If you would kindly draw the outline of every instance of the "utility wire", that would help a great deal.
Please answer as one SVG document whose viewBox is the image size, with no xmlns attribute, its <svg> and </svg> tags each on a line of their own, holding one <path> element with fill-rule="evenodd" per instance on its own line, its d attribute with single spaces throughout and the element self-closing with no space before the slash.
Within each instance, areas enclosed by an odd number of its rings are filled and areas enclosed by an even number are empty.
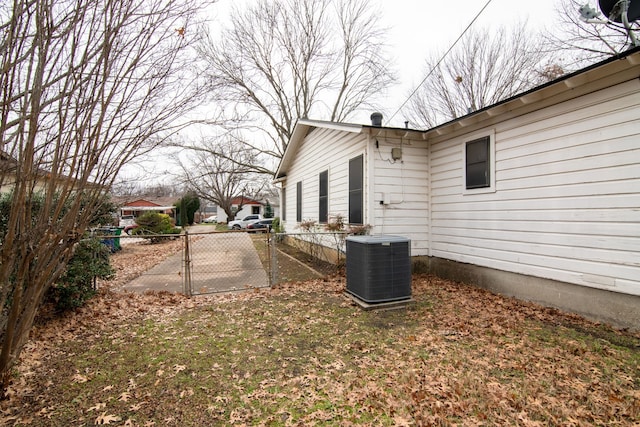
<svg viewBox="0 0 640 427">
<path fill-rule="evenodd" d="M 400 111 L 415 94 L 418 90 L 426 81 L 451 51 L 471 27 L 493 0 L 488 0 L 485 4 L 455 41 L 443 55 L 425 77 L 417 86 L 400 106 L 389 119 L 390 122 Z"/>
</svg>

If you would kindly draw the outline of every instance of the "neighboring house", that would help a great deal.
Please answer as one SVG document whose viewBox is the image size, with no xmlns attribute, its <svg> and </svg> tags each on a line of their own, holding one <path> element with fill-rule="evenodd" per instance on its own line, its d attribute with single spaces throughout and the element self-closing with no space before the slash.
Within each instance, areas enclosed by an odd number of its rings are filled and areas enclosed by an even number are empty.
<svg viewBox="0 0 640 427">
<path fill-rule="evenodd" d="M 64 175 L 56 175 L 43 168 L 37 168 L 34 177 L 33 188 L 34 192 L 45 191 L 49 183 L 54 182 L 54 186 L 58 189 L 67 188 L 72 188 L 75 190 L 78 184 L 75 178 Z M 15 186 L 17 181 L 19 170 L 19 165 L 17 160 L 4 151 L 0 150 L 0 193 L 6 193 L 12 190 Z M 108 190 L 106 186 L 92 182 L 87 182 L 84 186 L 88 189 L 94 188 L 105 191 Z"/>
<path fill-rule="evenodd" d="M 275 176 L 281 187 L 282 220 L 287 231 L 294 231 L 299 222 L 310 219 L 324 223 L 338 213 L 353 223 L 372 225 L 371 233 L 400 235 L 410 238 L 412 255 L 422 260 L 432 274 L 474 283 L 492 290 L 640 330 L 640 48 L 627 52 L 427 131 L 325 122 L 301 119 L 297 124 Z"/>
<path fill-rule="evenodd" d="M 148 212 L 156 212 L 170 215 L 171 217 L 175 219 L 174 205 L 178 202 L 178 198 L 164 198 L 162 199 L 155 199 L 151 200 L 147 199 L 138 199 L 130 201 L 121 201 L 119 211 L 120 217 L 130 215 L 137 217 Z"/>
<path fill-rule="evenodd" d="M 227 214 L 225 212 L 219 205 L 217 208 L 217 222 L 221 223 L 225 223 L 236 219 L 240 219 L 247 215 L 256 214 L 264 214 L 264 207 L 262 203 L 247 197 L 241 196 L 232 198 L 232 208 L 235 213 L 235 218 L 227 218 Z M 237 209 L 241 204 L 241 209 Z"/>
</svg>

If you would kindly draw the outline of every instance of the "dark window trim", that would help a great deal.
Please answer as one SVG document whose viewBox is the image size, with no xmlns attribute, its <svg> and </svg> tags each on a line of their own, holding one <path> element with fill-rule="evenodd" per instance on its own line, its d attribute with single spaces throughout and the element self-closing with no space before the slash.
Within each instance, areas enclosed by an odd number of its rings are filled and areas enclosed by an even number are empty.
<svg viewBox="0 0 640 427">
<path fill-rule="evenodd" d="M 328 221 L 328 169 L 319 174 L 319 204 L 318 223 L 327 223 Z"/>
<path fill-rule="evenodd" d="M 286 187 L 282 187 L 281 196 L 282 200 L 281 201 L 281 211 L 282 221 L 286 221 L 286 209 L 287 205 L 286 200 Z"/>
<path fill-rule="evenodd" d="M 302 222 L 302 182 L 300 181 L 296 183 L 296 218 L 297 222 Z"/>
<path fill-rule="evenodd" d="M 363 193 L 364 169 L 363 154 L 349 160 L 349 224 L 363 224 Z"/>
<path fill-rule="evenodd" d="M 481 188 L 486 188 L 491 187 L 491 149 L 490 136 L 484 136 L 465 143 L 465 188 L 469 190 Z"/>
</svg>

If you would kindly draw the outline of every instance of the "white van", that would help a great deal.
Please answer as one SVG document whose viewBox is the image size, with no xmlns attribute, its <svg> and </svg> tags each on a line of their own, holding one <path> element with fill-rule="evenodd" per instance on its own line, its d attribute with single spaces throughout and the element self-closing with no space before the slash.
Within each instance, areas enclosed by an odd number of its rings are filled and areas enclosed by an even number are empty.
<svg viewBox="0 0 640 427">
<path fill-rule="evenodd" d="M 136 224 L 135 221 L 135 217 L 132 215 L 123 215 L 122 217 L 121 215 L 119 222 L 119 226 L 122 227 L 132 226 Z"/>
</svg>

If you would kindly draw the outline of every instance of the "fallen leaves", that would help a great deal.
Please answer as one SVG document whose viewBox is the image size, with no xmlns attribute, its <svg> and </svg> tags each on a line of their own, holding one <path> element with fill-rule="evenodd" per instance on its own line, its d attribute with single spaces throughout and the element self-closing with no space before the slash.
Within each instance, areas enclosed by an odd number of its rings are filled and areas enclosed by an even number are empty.
<svg viewBox="0 0 640 427">
<path fill-rule="evenodd" d="M 63 322 L 55 321 L 37 331 L 29 347 L 34 359 L 25 359 L 10 409 L 5 405 L 1 420 L 30 420 L 31 425 L 194 425 L 425 425 L 567 425 L 632 424 L 640 419 L 639 337 L 591 324 L 579 318 L 429 276 L 416 276 L 413 283 L 415 307 L 387 312 L 363 312 L 342 296 L 344 277 L 283 285 L 279 289 L 191 299 L 165 293 L 135 295 L 106 292 Z M 63 400 L 54 406 L 52 395 Z"/>
<path fill-rule="evenodd" d="M 117 422 L 121 421 L 120 417 L 108 414 L 104 412 L 98 416 L 94 421 L 94 425 L 106 425 Z"/>
</svg>

